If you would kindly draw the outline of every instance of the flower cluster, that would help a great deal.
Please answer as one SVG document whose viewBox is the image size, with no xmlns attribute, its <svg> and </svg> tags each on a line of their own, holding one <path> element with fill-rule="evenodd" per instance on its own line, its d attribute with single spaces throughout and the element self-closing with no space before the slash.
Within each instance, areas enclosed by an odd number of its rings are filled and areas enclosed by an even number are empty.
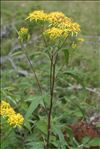
<svg viewBox="0 0 100 149">
<path fill-rule="evenodd" d="M 54 12 L 47 13 L 42 10 L 36 10 L 32 12 L 31 12 L 26 19 L 27 20 L 33 21 L 38 23 L 39 22 L 43 23 L 44 28 L 43 35 L 44 36 L 49 39 L 51 39 L 48 41 L 55 41 L 56 43 L 56 39 L 58 39 L 64 37 L 65 39 L 69 37 L 73 36 L 77 38 L 77 36 L 80 31 L 80 25 L 72 20 L 71 18 L 67 17 L 64 13 L 56 11 Z M 22 29 L 18 32 L 19 36 L 20 37 L 24 37 L 25 35 L 25 34 L 29 31 L 24 29 L 26 28 L 20 28 Z"/>
<path fill-rule="evenodd" d="M 77 48 L 77 44 L 78 45 L 83 42 L 84 42 L 84 39 L 82 38 L 77 38 L 76 41 L 73 41 L 71 46 L 73 49 Z"/>
<path fill-rule="evenodd" d="M 70 23 L 69 26 L 69 30 L 70 32 L 78 34 L 80 31 L 80 25 L 77 23 Z"/>
<path fill-rule="evenodd" d="M 12 107 L 11 108 L 10 104 L 5 101 L 2 101 L 0 104 L 0 115 L 7 118 L 7 121 L 10 125 L 15 127 L 16 126 L 21 126 L 23 124 L 24 120 L 23 116 L 19 113 L 16 113 Z"/>
<path fill-rule="evenodd" d="M 55 27 L 51 27 L 53 28 L 50 28 L 44 31 L 43 35 L 50 38 L 51 40 L 54 39 L 54 40 L 60 37 L 67 37 L 68 35 L 68 33 L 61 29 Z"/>
<path fill-rule="evenodd" d="M 41 21 L 46 21 L 50 23 L 50 25 L 61 29 L 66 29 L 70 31 L 71 32 L 76 33 L 80 32 L 80 25 L 77 23 L 72 21 L 72 19 L 65 16 L 62 12 L 58 12 L 58 11 L 56 12 L 46 13 L 42 10 L 40 11 L 34 11 L 31 13 L 29 15 L 26 19 L 30 19 L 31 22 L 33 20 L 38 21 L 40 20 Z"/>
<path fill-rule="evenodd" d="M 63 13 L 59 12 L 52 12 L 51 14 L 50 12 L 48 19 L 52 25 L 53 25 L 61 29 L 65 29 L 63 30 L 67 29 L 66 30 L 70 32 L 68 33 L 73 32 L 71 33 L 76 33 L 76 34 L 80 32 L 80 25 L 77 23 L 72 21 L 72 19 L 65 16 Z"/>
<path fill-rule="evenodd" d="M 62 22 L 64 20 L 65 16 L 62 12 L 53 12 L 49 13 L 47 18 L 49 22 L 51 25 L 55 25 L 56 26 L 57 25 L 58 27 L 58 24 Z"/>
<path fill-rule="evenodd" d="M 27 34 L 28 32 L 28 28 L 23 27 L 20 29 L 20 33 L 23 34 Z"/>
<path fill-rule="evenodd" d="M 18 31 L 18 35 L 20 40 L 24 41 L 29 39 L 28 28 L 23 27 Z"/>
<path fill-rule="evenodd" d="M 33 20 L 37 22 L 38 21 L 43 21 L 47 20 L 47 16 L 46 12 L 45 14 L 43 10 L 39 11 L 39 10 L 35 11 L 31 12 L 33 13 L 29 13 L 29 15 L 26 19 L 26 20 L 29 19 L 30 21 L 34 21 Z"/>
</svg>

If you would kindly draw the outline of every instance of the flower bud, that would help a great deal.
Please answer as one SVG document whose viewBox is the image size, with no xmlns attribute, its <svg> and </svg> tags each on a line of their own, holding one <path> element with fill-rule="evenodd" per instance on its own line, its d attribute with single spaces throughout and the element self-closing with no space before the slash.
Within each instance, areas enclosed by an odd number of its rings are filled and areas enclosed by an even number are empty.
<svg viewBox="0 0 100 149">
<path fill-rule="evenodd" d="M 30 36 L 28 32 L 28 28 L 23 27 L 18 31 L 18 35 L 19 37 L 18 38 L 21 42 L 26 41 L 28 40 Z"/>
</svg>

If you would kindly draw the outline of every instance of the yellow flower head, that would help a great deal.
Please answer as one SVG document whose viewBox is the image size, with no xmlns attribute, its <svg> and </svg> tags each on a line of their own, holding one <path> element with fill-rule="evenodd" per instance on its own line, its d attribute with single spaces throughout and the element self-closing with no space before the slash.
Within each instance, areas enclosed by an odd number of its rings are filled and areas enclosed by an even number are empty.
<svg viewBox="0 0 100 149">
<path fill-rule="evenodd" d="M 78 38 L 77 40 L 79 43 L 84 42 L 84 39 L 82 38 Z"/>
<path fill-rule="evenodd" d="M 46 36 L 48 37 L 52 40 L 54 40 L 60 37 L 68 36 L 68 34 L 64 32 L 64 30 L 54 27 L 53 27 L 49 29 L 48 29 L 43 33 L 45 37 Z"/>
<path fill-rule="evenodd" d="M 4 101 L 3 100 L 0 104 L 0 108 L 6 109 L 10 108 L 10 104 Z"/>
<path fill-rule="evenodd" d="M 71 48 L 75 49 L 76 47 L 77 49 L 77 44 L 73 42 L 71 46 Z"/>
<path fill-rule="evenodd" d="M 8 119 L 8 123 L 13 126 L 18 126 L 22 125 L 24 120 L 23 116 L 19 113 L 11 115 Z"/>
<path fill-rule="evenodd" d="M 42 10 L 36 10 L 31 13 L 29 15 L 26 19 L 29 19 L 31 21 L 37 21 L 35 22 L 40 21 L 45 21 L 49 23 L 49 28 L 50 26 L 52 27 L 61 28 L 59 29 L 65 30 L 65 29 L 71 33 L 74 34 L 72 33 L 78 34 L 80 31 L 80 25 L 77 23 L 72 21 L 72 19 L 68 17 L 66 17 L 64 13 L 56 11 L 54 12 L 46 13 Z"/>
<path fill-rule="evenodd" d="M 31 12 L 26 19 L 27 20 L 28 18 L 31 22 L 32 21 L 38 22 L 39 20 L 39 24 L 41 24 L 40 22 L 42 21 L 44 25 L 44 29 L 45 27 L 46 29 L 43 33 L 43 35 L 47 38 L 48 38 L 52 41 L 54 41 L 55 40 L 55 41 L 59 42 L 64 39 L 66 39 L 66 37 L 67 37 L 71 38 L 70 37 L 75 35 L 76 38 L 77 36 L 77 35 L 80 31 L 80 25 L 72 20 L 71 18 L 67 17 L 64 13 L 56 11 L 54 12 L 46 13 L 42 10 L 36 10 L 32 12 Z M 20 38 L 22 42 L 24 40 L 27 39 L 27 35 L 25 34 L 29 31 L 27 29 L 23 28 L 22 27 L 18 33 L 19 33 L 19 40 Z M 75 38 L 75 44 L 72 44 L 72 47 L 75 47 L 77 43 L 82 42 L 82 40 L 78 39 L 77 41 Z M 60 38 L 60 40 L 57 40 L 54 39 L 57 39 Z"/>
<path fill-rule="evenodd" d="M 43 10 L 39 11 L 40 10 L 35 10 L 37 11 L 33 11 L 32 13 L 29 13 L 29 15 L 26 19 L 26 20 L 29 19 L 30 21 L 34 21 L 33 20 L 37 22 L 38 21 L 46 21 L 47 20 L 47 16 L 46 12 L 45 14 Z"/>
<path fill-rule="evenodd" d="M 58 25 L 59 22 L 60 24 L 65 17 L 65 15 L 61 12 L 52 12 L 48 14 L 48 20 L 50 23 L 50 24 L 54 25 Z"/>
<path fill-rule="evenodd" d="M 28 33 L 28 28 L 23 27 L 20 29 L 20 33 Z"/>
<path fill-rule="evenodd" d="M 72 23 L 72 20 L 70 18 L 66 17 L 59 23 L 58 22 L 58 27 L 64 29 L 68 29 L 69 28 L 71 23 Z"/>
<path fill-rule="evenodd" d="M 3 100 L 0 104 L 0 115 L 5 116 L 6 114 L 6 109 L 7 111 L 10 107 L 10 104 L 4 101 Z"/>
<path fill-rule="evenodd" d="M 5 110 L 5 114 L 8 118 L 9 117 L 13 115 L 16 114 L 16 113 L 12 107 L 9 108 Z"/>
<path fill-rule="evenodd" d="M 19 39 L 23 41 L 30 39 L 29 38 L 28 28 L 23 27 L 21 28 L 20 29 L 18 32 Z"/>
<path fill-rule="evenodd" d="M 4 101 L 2 101 L 0 105 L 0 115 L 7 118 L 8 119 L 8 123 L 11 125 L 16 126 L 21 126 L 23 123 L 24 119 L 22 115 L 18 113 L 16 113 L 12 107 L 11 108 L 10 104 Z"/>
<path fill-rule="evenodd" d="M 48 20 L 52 26 L 65 30 L 63 29 L 68 29 L 66 30 L 73 33 L 77 33 L 80 32 L 80 25 L 77 23 L 73 22 L 71 18 L 66 17 L 62 12 L 52 12 L 48 14 Z"/>
<path fill-rule="evenodd" d="M 69 29 L 72 33 L 76 33 L 76 34 L 80 32 L 80 25 L 78 23 L 72 22 L 69 27 Z"/>
</svg>

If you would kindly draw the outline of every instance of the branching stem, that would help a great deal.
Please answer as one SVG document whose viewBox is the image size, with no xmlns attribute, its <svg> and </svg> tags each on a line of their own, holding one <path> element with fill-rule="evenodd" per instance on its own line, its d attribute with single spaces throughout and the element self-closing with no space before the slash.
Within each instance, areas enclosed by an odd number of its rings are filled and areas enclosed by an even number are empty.
<svg viewBox="0 0 100 149">
<path fill-rule="evenodd" d="M 50 142 L 51 128 L 51 121 L 52 111 L 53 103 L 54 91 L 55 77 L 55 69 L 57 57 L 57 53 L 55 56 L 53 52 L 52 51 L 50 62 L 51 60 L 50 74 L 50 105 L 48 115 L 48 121 L 47 136 L 47 144 L 46 149 L 49 149 L 50 147 Z"/>
</svg>

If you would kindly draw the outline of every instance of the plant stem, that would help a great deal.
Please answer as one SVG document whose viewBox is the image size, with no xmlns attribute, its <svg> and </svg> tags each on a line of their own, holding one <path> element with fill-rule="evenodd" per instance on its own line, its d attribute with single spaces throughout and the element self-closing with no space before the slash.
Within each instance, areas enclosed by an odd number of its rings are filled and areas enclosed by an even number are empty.
<svg viewBox="0 0 100 149">
<path fill-rule="evenodd" d="M 33 66 L 27 53 L 25 49 L 23 44 L 21 44 L 21 46 L 27 59 L 31 69 L 35 77 L 37 84 L 38 87 L 40 91 L 42 97 L 42 88 L 40 84 L 39 80 L 36 74 L 36 72 Z M 47 111 L 46 105 L 44 99 L 44 98 L 43 96 L 43 101 L 45 109 L 46 113 Z"/>
<path fill-rule="evenodd" d="M 55 58 L 53 52 L 51 56 L 51 61 L 50 74 L 50 97 L 51 95 L 50 100 L 50 105 L 48 115 L 48 122 L 47 135 L 47 142 L 46 149 L 49 149 L 50 145 L 50 141 L 51 129 L 51 121 L 52 111 L 53 103 L 54 91 L 55 77 L 55 69 L 57 56 L 56 54 Z"/>
<path fill-rule="evenodd" d="M 25 49 L 24 48 L 23 44 L 22 47 L 23 51 L 24 49 L 24 53 L 27 59 L 29 64 L 30 64 L 31 69 L 35 77 L 37 84 L 38 87 L 40 91 L 40 92 L 42 96 L 42 89 L 39 81 L 34 68 L 33 67 L 32 63 L 31 62 Z"/>
</svg>

